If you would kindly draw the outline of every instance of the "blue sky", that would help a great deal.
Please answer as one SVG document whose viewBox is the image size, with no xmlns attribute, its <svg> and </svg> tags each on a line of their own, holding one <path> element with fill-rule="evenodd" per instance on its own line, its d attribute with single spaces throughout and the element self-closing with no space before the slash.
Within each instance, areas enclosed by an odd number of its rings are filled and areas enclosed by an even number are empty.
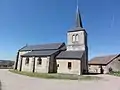
<svg viewBox="0 0 120 90">
<path fill-rule="evenodd" d="M 74 26 L 75 22 L 76 4 L 77 0 L 0 0 L 0 52 L 0 59 L 15 59 L 17 50 L 26 44 L 26 43 L 31 44 L 39 44 L 55 42 L 66 42 L 66 34 L 68 30 Z M 100 55 L 115 54 L 120 52 L 120 34 L 119 36 L 120 30 L 120 14 L 119 10 L 120 6 L 120 0 L 79 0 L 79 7 L 81 14 L 84 28 L 85 28 L 88 33 L 88 40 L 89 54 L 89 58 Z"/>
</svg>

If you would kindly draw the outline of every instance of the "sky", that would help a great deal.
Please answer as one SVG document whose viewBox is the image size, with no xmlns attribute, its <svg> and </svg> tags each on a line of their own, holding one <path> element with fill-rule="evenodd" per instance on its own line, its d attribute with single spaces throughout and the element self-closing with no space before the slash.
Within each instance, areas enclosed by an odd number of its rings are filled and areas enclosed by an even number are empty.
<svg viewBox="0 0 120 90">
<path fill-rule="evenodd" d="M 67 38 L 66 34 L 68 30 L 75 26 L 75 17 L 77 4 L 77 0 L 0 0 L 0 52 L 0 59 L 6 59 L 15 60 L 17 51 L 19 49 L 27 44 L 29 45 L 38 44 L 50 43 L 57 42 L 67 42 Z M 88 41 L 89 55 L 89 59 L 90 59 L 96 56 L 113 54 L 120 53 L 120 10 L 119 12 L 120 4 L 120 0 L 79 0 L 79 3 L 78 3 L 81 14 L 83 25 L 86 30 L 88 34 Z"/>
</svg>

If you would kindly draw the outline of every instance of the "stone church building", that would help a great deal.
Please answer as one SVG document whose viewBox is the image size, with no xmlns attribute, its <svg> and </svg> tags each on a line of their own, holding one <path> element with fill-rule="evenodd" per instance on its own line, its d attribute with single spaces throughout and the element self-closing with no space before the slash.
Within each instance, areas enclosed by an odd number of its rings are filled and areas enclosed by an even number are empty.
<svg viewBox="0 0 120 90">
<path fill-rule="evenodd" d="M 77 6 L 76 19 L 76 26 L 68 31 L 67 34 L 67 43 L 65 44 L 64 42 L 60 43 L 53 43 L 38 45 L 27 45 L 22 48 L 18 50 L 17 55 L 15 66 L 15 70 L 24 71 L 42 73 L 58 73 L 71 74 L 75 74 L 80 75 L 88 72 L 88 55 L 87 38 L 87 33 L 85 29 L 83 27 L 81 18 L 79 9 Z"/>
</svg>

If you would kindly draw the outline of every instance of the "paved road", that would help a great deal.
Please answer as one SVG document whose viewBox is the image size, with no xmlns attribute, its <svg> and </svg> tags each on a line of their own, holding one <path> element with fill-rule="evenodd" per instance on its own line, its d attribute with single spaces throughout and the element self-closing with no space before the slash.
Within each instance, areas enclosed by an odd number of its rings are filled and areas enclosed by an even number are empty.
<svg viewBox="0 0 120 90">
<path fill-rule="evenodd" d="M 12 73 L 7 70 L 0 70 L 0 79 L 2 82 L 2 90 L 120 90 L 120 78 L 118 77 L 106 75 L 102 75 L 100 76 L 105 78 L 105 80 L 95 81 L 84 81 L 68 80 L 55 80 L 49 79 L 51 80 L 46 79 L 42 79 L 34 78 L 26 76 L 24 76 Z"/>
</svg>

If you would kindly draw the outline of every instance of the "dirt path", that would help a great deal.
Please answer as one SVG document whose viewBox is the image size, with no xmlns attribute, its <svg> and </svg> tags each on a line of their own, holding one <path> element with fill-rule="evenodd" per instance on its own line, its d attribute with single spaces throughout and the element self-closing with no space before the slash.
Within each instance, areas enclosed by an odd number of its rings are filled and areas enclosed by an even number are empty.
<svg viewBox="0 0 120 90">
<path fill-rule="evenodd" d="M 95 81 L 85 81 L 63 80 L 59 80 L 45 79 L 41 79 L 29 77 L 16 74 L 10 72 L 6 70 L 0 70 L 0 79 L 2 82 L 2 90 L 120 90 L 120 78 L 118 77 L 111 76 L 107 75 L 102 75 L 100 76 L 105 78 L 105 80 Z"/>
</svg>

